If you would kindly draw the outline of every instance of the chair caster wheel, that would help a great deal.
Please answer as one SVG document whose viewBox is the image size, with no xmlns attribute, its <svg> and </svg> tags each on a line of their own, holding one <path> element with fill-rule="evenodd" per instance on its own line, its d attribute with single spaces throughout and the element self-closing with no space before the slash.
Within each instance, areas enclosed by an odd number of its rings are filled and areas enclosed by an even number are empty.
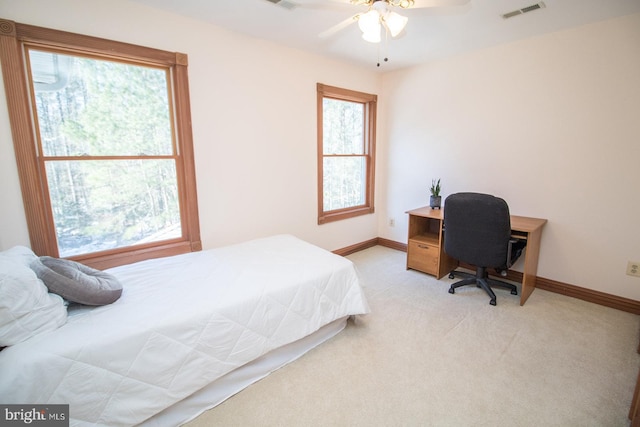
<svg viewBox="0 0 640 427">
<path fill-rule="evenodd" d="M 452 288 L 451 288 L 447 291 L 451 294 L 454 294 L 455 292 L 456 291 Z"/>
<path fill-rule="evenodd" d="M 514 295 L 518 295 L 518 294 L 517 290 L 511 290 L 511 294 Z"/>
<path fill-rule="evenodd" d="M 496 306 L 496 300 L 492 299 L 491 301 L 490 299 L 490 305 L 495 306 Z"/>
<path fill-rule="evenodd" d="M 456 276 L 452 273 L 450 273 L 448 277 L 450 279 L 454 279 L 455 277 Z"/>
</svg>

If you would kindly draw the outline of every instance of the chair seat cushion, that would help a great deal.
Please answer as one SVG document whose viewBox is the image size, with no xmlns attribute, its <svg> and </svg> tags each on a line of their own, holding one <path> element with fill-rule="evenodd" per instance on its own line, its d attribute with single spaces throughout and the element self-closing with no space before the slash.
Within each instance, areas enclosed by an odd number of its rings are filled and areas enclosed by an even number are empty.
<svg viewBox="0 0 640 427">
<path fill-rule="evenodd" d="M 121 284 L 115 276 L 71 260 L 42 256 L 30 266 L 51 292 L 60 295 L 67 301 L 93 306 L 111 304 L 120 298 L 123 289 Z"/>
</svg>

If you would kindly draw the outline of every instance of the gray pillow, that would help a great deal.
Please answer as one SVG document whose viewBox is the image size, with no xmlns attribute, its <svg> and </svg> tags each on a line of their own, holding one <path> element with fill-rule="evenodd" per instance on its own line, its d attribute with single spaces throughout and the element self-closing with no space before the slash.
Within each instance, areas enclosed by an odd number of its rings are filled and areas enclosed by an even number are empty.
<svg viewBox="0 0 640 427">
<path fill-rule="evenodd" d="M 122 295 L 122 285 L 113 275 L 70 260 L 43 256 L 32 262 L 31 267 L 51 292 L 61 296 L 68 301 L 93 306 L 110 304 L 116 301 Z"/>
</svg>

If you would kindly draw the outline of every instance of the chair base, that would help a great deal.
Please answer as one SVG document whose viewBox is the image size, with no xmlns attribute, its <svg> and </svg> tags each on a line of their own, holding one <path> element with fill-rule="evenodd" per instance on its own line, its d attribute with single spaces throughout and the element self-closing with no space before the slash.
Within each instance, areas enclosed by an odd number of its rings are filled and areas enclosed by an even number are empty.
<svg viewBox="0 0 640 427">
<path fill-rule="evenodd" d="M 490 297 L 490 304 L 494 306 L 496 305 L 496 296 L 491 287 L 499 287 L 509 289 L 512 295 L 517 295 L 517 286 L 498 280 L 489 279 L 488 274 L 485 267 L 477 267 L 475 275 L 468 273 L 455 270 L 449 273 L 449 278 L 453 279 L 457 276 L 465 279 L 452 284 L 448 292 L 454 294 L 456 288 L 468 285 L 475 285 L 485 290 L 485 291 Z"/>
</svg>

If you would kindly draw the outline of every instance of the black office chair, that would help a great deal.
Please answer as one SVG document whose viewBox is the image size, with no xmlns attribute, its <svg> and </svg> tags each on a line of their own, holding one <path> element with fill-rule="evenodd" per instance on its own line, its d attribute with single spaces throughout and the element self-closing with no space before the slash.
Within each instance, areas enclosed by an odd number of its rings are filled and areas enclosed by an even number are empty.
<svg viewBox="0 0 640 427">
<path fill-rule="evenodd" d="M 455 293 L 456 288 L 467 285 L 475 285 L 485 290 L 490 296 L 490 304 L 496 306 L 496 296 L 491 287 L 502 287 L 510 290 L 512 295 L 517 295 L 517 289 L 514 285 L 497 280 L 489 279 L 487 271 L 489 267 L 503 272 L 513 264 L 522 251 L 524 243 L 511 238 L 510 214 L 507 203 L 502 199 L 488 194 L 472 193 L 455 193 L 446 198 L 444 208 L 444 244 L 445 252 L 455 259 L 476 266 L 476 275 L 456 270 L 452 271 L 448 277 L 453 278 L 457 276 L 465 278 L 451 285 L 449 293 Z M 515 244 L 518 253 L 513 252 Z"/>
</svg>

